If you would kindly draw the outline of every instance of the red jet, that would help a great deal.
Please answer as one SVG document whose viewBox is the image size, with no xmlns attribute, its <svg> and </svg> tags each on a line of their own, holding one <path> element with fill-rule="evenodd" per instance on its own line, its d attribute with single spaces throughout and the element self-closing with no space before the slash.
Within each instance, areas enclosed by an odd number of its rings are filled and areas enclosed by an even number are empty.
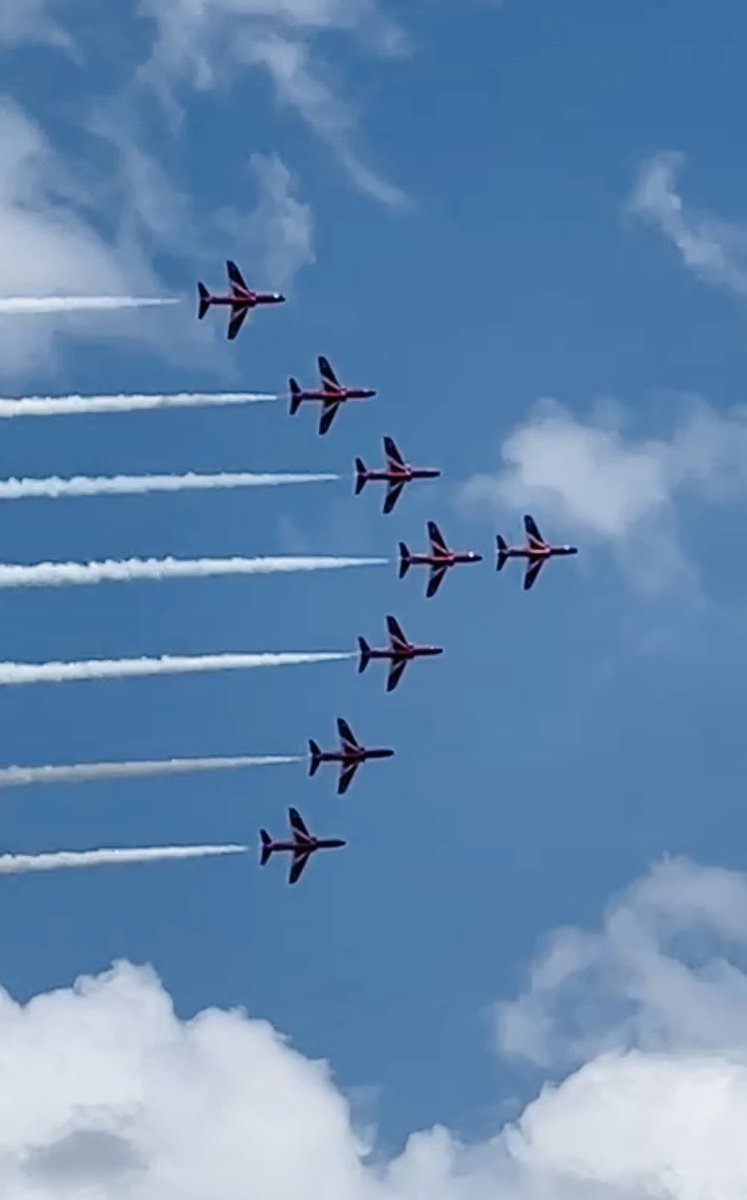
<svg viewBox="0 0 747 1200">
<path fill-rule="evenodd" d="M 337 724 L 341 745 L 340 751 L 322 751 L 315 741 L 309 740 L 310 756 L 310 769 L 309 774 L 313 776 L 322 762 L 339 762 L 341 766 L 337 790 L 338 795 L 345 794 L 360 764 L 368 760 L 389 758 L 395 754 L 392 749 L 369 749 L 360 745 L 347 722 L 338 717 Z"/>
<path fill-rule="evenodd" d="M 369 399 L 376 395 L 375 390 L 368 388 L 349 388 L 340 384 L 329 362 L 324 356 L 319 356 L 318 363 L 321 385 L 321 389 L 302 389 L 294 378 L 290 378 L 289 383 L 291 396 L 290 409 L 291 415 L 295 414 L 303 401 L 318 401 L 323 405 L 318 434 L 323 435 L 328 431 L 341 404 L 347 401 Z"/>
<path fill-rule="evenodd" d="M 388 464 L 387 469 L 369 470 L 360 458 L 355 459 L 356 477 L 355 494 L 359 495 L 368 481 L 386 481 L 388 485 L 383 508 L 385 515 L 392 511 L 406 483 L 416 479 L 431 479 L 439 477 L 441 473 L 439 469 L 431 468 L 415 468 L 405 462 L 392 437 L 387 436 L 383 438 L 384 449 Z"/>
<path fill-rule="evenodd" d="M 293 856 L 288 879 L 289 884 L 294 884 L 298 881 L 311 854 L 321 849 L 339 848 L 346 845 L 345 840 L 331 838 L 321 839 L 311 835 L 298 811 L 292 806 L 289 810 L 289 821 L 293 835 L 293 841 L 273 841 L 265 829 L 260 829 L 261 845 L 261 865 L 265 865 L 273 853 L 279 851 L 291 852 Z"/>
<path fill-rule="evenodd" d="M 578 552 L 576 547 L 566 545 L 554 546 L 547 543 L 543 538 L 532 516 L 524 515 L 524 524 L 527 537 L 527 546 L 514 548 L 510 548 L 502 536 L 497 535 L 497 571 L 501 570 L 509 558 L 527 558 L 528 562 L 523 584 L 524 590 L 530 590 L 544 564 L 550 557 L 574 555 Z"/>
<path fill-rule="evenodd" d="M 387 691 L 391 692 L 396 688 L 409 661 L 416 658 L 440 655 L 444 650 L 439 647 L 414 645 L 407 640 L 399 624 L 393 616 L 387 616 L 387 625 L 390 638 L 390 647 L 386 649 L 371 648 L 362 637 L 358 638 L 360 654 L 359 673 L 363 672 L 371 659 L 391 659 L 391 665 L 387 682 Z"/>
<path fill-rule="evenodd" d="M 277 293 L 258 293 L 249 289 L 237 265 L 229 259 L 226 264 L 231 290 L 230 294 L 218 295 L 211 295 L 203 283 L 198 281 L 199 306 L 197 315 L 200 320 L 204 317 L 211 305 L 228 305 L 231 309 L 227 333 L 228 341 L 236 338 L 250 309 L 260 305 L 274 304 L 284 302 L 285 297 Z"/>
<path fill-rule="evenodd" d="M 400 541 L 399 548 L 400 555 L 399 576 L 401 580 L 412 565 L 430 565 L 431 569 L 425 596 L 429 598 L 435 595 L 449 568 L 461 564 L 481 562 L 483 556 L 475 552 L 456 552 L 449 550 L 441 533 L 435 522 L 429 521 L 427 526 L 431 547 L 430 554 L 411 554 L 406 545 Z"/>
</svg>

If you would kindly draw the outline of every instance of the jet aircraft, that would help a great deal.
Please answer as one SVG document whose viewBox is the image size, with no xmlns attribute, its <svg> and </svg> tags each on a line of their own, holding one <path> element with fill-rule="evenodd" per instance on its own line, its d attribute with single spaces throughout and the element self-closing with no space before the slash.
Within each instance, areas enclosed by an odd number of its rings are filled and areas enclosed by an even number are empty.
<svg viewBox="0 0 747 1200">
<path fill-rule="evenodd" d="M 371 659 L 390 659 L 391 663 L 387 683 L 387 691 L 391 692 L 396 688 L 409 661 L 416 658 L 440 655 L 443 651 L 442 647 L 414 645 L 407 640 L 397 620 L 391 615 L 386 617 L 390 641 L 390 648 L 371 648 L 362 636 L 358 639 L 360 655 L 359 664 L 359 673 L 363 672 Z"/>
<path fill-rule="evenodd" d="M 387 436 L 383 438 L 384 449 L 388 464 L 386 469 L 368 469 L 360 458 L 355 459 L 356 475 L 355 494 L 359 495 L 368 481 L 386 481 L 388 485 L 382 511 L 387 514 L 392 511 L 406 483 L 416 479 L 431 479 L 439 477 L 441 473 L 439 469 L 413 467 L 405 462 L 392 437 Z"/>
<path fill-rule="evenodd" d="M 278 293 L 261 293 L 251 290 L 247 285 L 237 265 L 229 259 L 226 264 L 231 290 L 229 294 L 212 295 L 202 282 L 198 282 L 199 305 L 198 312 L 198 319 L 202 319 L 212 305 L 227 306 L 231 308 L 227 332 L 228 341 L 235 339 L 241 328 L 250 309 L 260 305 L 274 304 L 284 302 L 285 297 Z"/>
<path fill-rule="evenodd" d="M 577 548 L 569 545 L 554 546 L 547 543 L 542 536 L 532 516 L 527 514 L 524 518 L 524 524 L 527 537 L 527 545 L 523 547 L 509 547 L 501 535 L 497 535 L 497 571 L 501 570 L 509 558 L 526 558 L 528 562 L 523 584 L 524 590 L 530 590 L 544 564 L 550 557 L 573 555 L 577 554 Z"/>
<path fill-rule="evenodd" d="M 310 769 L 309 774 L 313 776 L 322 762 L 339 762 L 341 766 L 337 790 L 338 795 L 345 794 L 360 764 L 368 760 L 389 758 L 395 754 L 392 749 L 371 749 L 363 747 L 356 739 L 348 723 L 343 718 L 338 718 L 337 725 L 341 746 L 340 751 L 322 751 L 315 741 L 309 740 L 310 756 Z"/>
<path fill-rule="evenodd" d="M 344 840 L 337 838 L 319 838 L 311 835 L 298 811 L 294 807 L 289 807 L 289 820 L 293 840 L 287 841 L 279 840 L 274 842 L 265 829 L 260 829 L 261 847 L 261 865 L 265 865 L 274 852 L 289 852 L 293 855 L 290 867 L 288 882 L 293 885 L 298 881 L 311 855 L 318 850 L 342 847 L 346 845 Z"/>
<path fill-rule="evenodd" d="M 360 400 L 372 398 L 377 394 L 373 388 L 349 388 L 340 384 L 328 360 L 323 355 L 317 359 L 321 385 L 320 389 L 303 389 L 294 378 L 290 378 L 289 383 L 291 397 L 290 404 L 291 416 L 296 413 L 303 401 L 321 401 L 322 407 L 318 434 L 323 435 L 328 431 L 341 404 L 351 400 Z"/>
<path fill-rule="evenodd" d="M 449 568 L 455 565 L 481 562 L 483 556 L 475 552 L 457 552 L 449 550 L 439 528 L 434 521 L 429 521 L 427 526 L 431 547 L 430 553 L 412 554 L 404 543 L 400 542 L 399 547 L 400 556 L 399 579 L 403 578 L 412 565 L 429 565 L 431 569 L 425 596 L 429 598 L 435 595 Z"/>
</svg>

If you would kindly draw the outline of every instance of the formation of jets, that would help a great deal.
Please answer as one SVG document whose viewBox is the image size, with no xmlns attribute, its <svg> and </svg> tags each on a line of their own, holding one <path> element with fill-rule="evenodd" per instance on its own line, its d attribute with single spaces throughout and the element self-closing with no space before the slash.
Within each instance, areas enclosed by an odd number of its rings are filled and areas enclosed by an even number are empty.
<svg viewBox="0 0 747 1200">
<path fill-rule="evenodd" d="M 321 436 L 328 432 L 340 407 L 348 402 L 367 400 L 377 395 L 374 389 L 341 385 L 327 357 L 318 356 L 319 388 L 303 388 L 294 377 L 289 380 L 291 416 L 297 413 L 304 401 L 322 405 L 318 431 Z M 382 513 L 390 515 L 408 482 L 435 479 L 442 474 L 438 468 L 413 466 L 406 462 L 391 435 L 382 438 L 387 467 L 368 469 L 360 457 L 355 460 L 355 495 L 359 495 L 369 481 L 386 483 Z M 425 594 L 428 599 L 434 597 L 451 567 L 481 562 L 484 556 L 473 551 L 457 551 L 450 549 L 438 525 L 431 519 L 427 524 L 429 551 L 412 553 L 404 542 L 399 543 L 399 579 L 404 578 L 412 566 L 430 567 Z M 309 740 L 309 775 L 313 777 L 323 763 L 339 763 L 337 795 L 346 794 L 362 762 L 391 758 L 395 752 L 388 748 L 367 748 L 358 741 L 346 719 L 338 718 L 339 750 L 322 750 L 315 740 Z M 212 295 L 202 282 L 198 284 L 198 319 L 202 319 L 212 305 L 229 306 L 228 340 L 235 340 L 251 308 L 284 302 L 280 293 L 256 292 L 249 288 L 235 262 L 226 263 L 230 289 L 228 294 Z M 415 659 L 442 655 L 443 647 L 410 643 L 394 615 L 386 617 L 389 645 L 379 648 L 371 647 L 363 637 L 359 637 L 359 673 L 363 673 L 372 660 L 389 660 L 386 691 L 395 691 L 409 662 Z M 290 839 L 275 841 L 265 829 L 260 830 L 262 866 L 278 851 L 291 854 L 289 883 L 296 884 L 310 858 L 317 850 L 344 847 L 346 842 L 339 838 L 321 838 L 311 834 L 296 807 L 289 808 Z M 511 547 L 500 534 L 496 538 L 498 572 L 511 557 L 527 559 L 523 587 L 526 592 L 533 586 L 545 562 L 551 558 L 578 554 L 575 546 L 550 544 L 543 538 L 533 517 L 526 513 L 524 523 L 527 540 L 524 546 Z"/>
</svg>

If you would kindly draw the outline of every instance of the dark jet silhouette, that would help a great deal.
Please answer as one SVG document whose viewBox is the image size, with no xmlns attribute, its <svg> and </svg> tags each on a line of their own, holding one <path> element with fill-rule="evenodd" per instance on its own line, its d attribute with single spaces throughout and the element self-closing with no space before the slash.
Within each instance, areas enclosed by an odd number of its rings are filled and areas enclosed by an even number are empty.
<svg viewBox="0 0 747 1200">
<path fill-rule="evenodd" d="M 524 590 L 530 590 L 544 564 L 550 557 L 574 555 L 578 553 L 577 548 L 569 545 L 550 545 L 543 538 L 532 516 L 527 514 L 524 518 L 524 524 L 527 537 L 527 545 L 523 547 L 510 547 L 501 535 L 497 535 L 497 571 L 501 570 L 509 558 L 526 558 L 528 562 L 523 584 Z"/>
<path fill-rule="evenodd" d="M 298 811 L 292 806 L 289 810 L 289 820 L 293 841 L 273 841 L 265 829 L 260 829 L 261 847 L 261 865 L 265 865 L 274 852 L 289 852 L 293 855 L 288 880 L 289 884 L 295 884 L 300 877 L 311 855 L 318 850 L 342 847 L 346 845 L 344 840 L 337 838 L 319 838 L 311 835 Z"/>
<path fill-rule="evenodd" d="M 387 626 L 390 638 L 390 647 L 385 649 L 371 648 L 363 638 L 359 637 L 359 673 L 363 672 L 371 659 L 390 659 L 391 665 L 387 682 L 387 691 L 391 692 L 396 688 L 408 663 L 414 658 L 440 655 L 444 650 L 440 647 L 414 645 L 407 640 L 395 618 L 390 615 L 387 619 Z"/>
<path fill-rule="evenodd" d="M 359 495 L 368 481 L 384 481 L 388 483 L 382 512 L 386 514 L 391 513 L 406 483 L 418 479 L 431 479 L 439 477 L 441 473 L 439 469 L 413 467 L 404 460 L 392 438 L 387 436 L 383 438 L 384 449 L 388 465 L 386 469 L 368 469 L 360 458 L 355 459 L 356 475 L 355 494 Z"/>
<path fill-rule="evenodd" d="M 309 740 L 310 756 L 310 775 L 314 776 L 320 764 L 328 762 L 339 762 L 341 766 L 337 790 L 338 795 L 345 794 L 360 764 L 368 760 L 382 759 L 392 757 L 395 751 L 389 749 L 370 749 L 362 746 L 355 737 L 348 723 L 343 718 L 338 718 L 337 724 L 341 745 L 340 751 L 322 751 L 315 741 Z"/>
<path fill-rule="evenodd" d="M 400 559 L 399 578 L 403 578 L 412 565 L 429 565 L 431 570 L 425 595 L 429 598 L 435 595 L 448 569 L 458 564 L 477 563 L 482 561 L 482 555 L 471 551 L 457 552 L 449 550 L 439 528 L 434 521 L 429 521 L 427 526 L 431 547 L 430 553 L 412 554 L 404 543 L 399 544 Z"/>
<path fill-rule="evenodd" d="M 290 414 L 295 414 L 303 401 L 317 401 L 323 404 L 319 427 L 319 434 L 323 435 L 328 431 L 341 404 L 351 400 L 362 400 L 371 398 L 377 394 L 373 388 L 349 388 L 340 384 L 328 360 L 320 355 L 318 362 L 321 386 L 319 389 L 303 389 L 294 378 L 289 378 L 290 398 Z"/>
<path fill-rule="evenodd" d="M 286 298 L 278 293 L 261 293 L 249 289 L 237 265 L 229 259 L 226 264 L 231 290 L 229 294 L 212 295 L 201 281 L 198 284 L 199 305 L 198 310 L 198 319 L 203 319 L 209 308 L 214 305 L 231 307 L 227 332 L 228 341 L 235 339 L 240 330 L 249 311 L 256 306 L 281 303 Z"/>
</svg>

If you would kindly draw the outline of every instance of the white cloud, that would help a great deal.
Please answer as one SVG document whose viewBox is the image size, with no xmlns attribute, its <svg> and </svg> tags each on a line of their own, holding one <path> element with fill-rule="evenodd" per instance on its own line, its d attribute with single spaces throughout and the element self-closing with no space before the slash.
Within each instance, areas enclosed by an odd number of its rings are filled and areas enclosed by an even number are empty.
<svg viewBox="0 0 747 1200">
<path fill-rule="evenodd" d="M 80 187 L 72 171 L 56 153 L 39 127 L 12 100 L 0 98 L 0 295 L 12 296 L 158 294 L 161 290 L 135 244 L 108 240 L 94 225 L 85 210 L 91 199 Z M 32 363 L 36 368 L 50 362 L 57 334 L 64 332 L 130 336 L 143 328 L 140 317 L 127 315 L 103 316 L 89 314 L 48 317 L 0 317 L 0 358 L 6 371 L 18 371 Z"/>
<path fill-rule="evenodd" d="M 251 155 L 249 162 L 258 186 L 258 199 L 255 208 L 247 215 L 232 214 L 226 218 L 226 224 L 241 245 L 248 245 L 252 261 L 259 259 L 262 265 L 261 274 L 268 287 L 285 289 L 301 268 L 314 262 L 313 235 L 313 220 L 310 206 L 293 196 L 294 178 L 278 155 L 256 154 Z"/>
<path fill-rule="evenodd" d="M 401 29 L 383 16 L 373 0 L 147 0 L 141 0 L 141 12 L 156 21 L 157 33 L 153 56 L 141 76 L 165 98 L 170 97 L 170 82 L 185 80 L 200 91 L 218 86 L 238 67 L 253 66 L 265 69 L 273 82 L 279 102 L 296 111 L 311 129 L 334 150 L 358 188 L 389 207 L 396 207 L 405 200 L 402 191 L 367 166 L 356 149 L 356 123 L 349 108 L 329 83 L 330 64 L 322 70 L 315 64 L 311 49 L 315 36 L 328 31 L 355 35 L 366 47 L 388 55 L 402 53 L 406 43 Z"/>
<path fill-rule="evenodd" d="M 209 1010 L 182 1021 L 152 971 L 120 963 L 112 971 L 19 1005 L 0 990 L 0 1059 L 4 1068 L 0 1097 L 0 1197 L 16 1200 L 85 1200 L 205 1200 L 205 1196 L 244 1196 L 252 1200 L 461 1200 L 730 1200 L 742 1200 L 747 1188 L 743 1133 L 747 1112 L 747 979 L 741 965 L 747 955 L 747 878 L 679 860 L 658 865 L 611 905 L 600 933 L 565 931 L 555 935 L 533 969 L 527 993 L 499 1014 L 499 1044 L 543 1062 L 572 1059 L 583 1064 L 559 1085 L 545 1087 L 518 1120 L 484 1141 L 467 1146 L 441 1126 L 412 1135 L 402 1153 L 388 1160 L 369 1155 L 371 1141 L 353 1126 L 349 1108 L 325 1064 L 306 1060 L 267 1024 L 236 1011 Z M 508 1014 L 524 1010 L 525 1038 L 517 1047 Z"/>
<path fill-rule="evenodd" d="M 747 295 L 747 227 L 695 212 L 688 212 L 676 186 L 677 173 L 684 161 L 684 156 L 676 152 L 662 152 L 643 164 L 630 203 L 630 210 L 660 230 L 677 248 L 686 267 L 707 282 L 724 287 L 740 295 Z"/>
<path fill-rule="evenodd" d="M 59 6 L 59 0 L 55 6 L 54 0 L 2 0 L 0 7 L 0 47 L 10 47 L 25 42 L 48 44 L 69 51 L 73 49 L 73 42 L 60 24 L 52 18 L 50 10 Z"/>
<path fill-rule="evenodd" d="M 677 422 L 668 437 L 650 438 L 626 435 L 620 423 L 620 410 L 604 410 L 585 420 L 553 401 L 543 401 L 527 422 L 513 431 L 501 445 L 502 465 L 495 474 L 478 474 L 461 489 L 462 500 L 471 505 L 487 505 L 502 517 L 509 510 L 531 510 L 548 522 L 548 536 L 591 539 L 610 544 L 623 557 L 641 586 L 657 587 L 684 569 L 685 561 L 679 546 L 675 504 L 679 492 L 695 494 L 710 502 L 729 501 L 747 494 L 747 409 L 737 408 L 721 413 L 702 402 L 692 402 L 679 412 Z"/>
</svg>

